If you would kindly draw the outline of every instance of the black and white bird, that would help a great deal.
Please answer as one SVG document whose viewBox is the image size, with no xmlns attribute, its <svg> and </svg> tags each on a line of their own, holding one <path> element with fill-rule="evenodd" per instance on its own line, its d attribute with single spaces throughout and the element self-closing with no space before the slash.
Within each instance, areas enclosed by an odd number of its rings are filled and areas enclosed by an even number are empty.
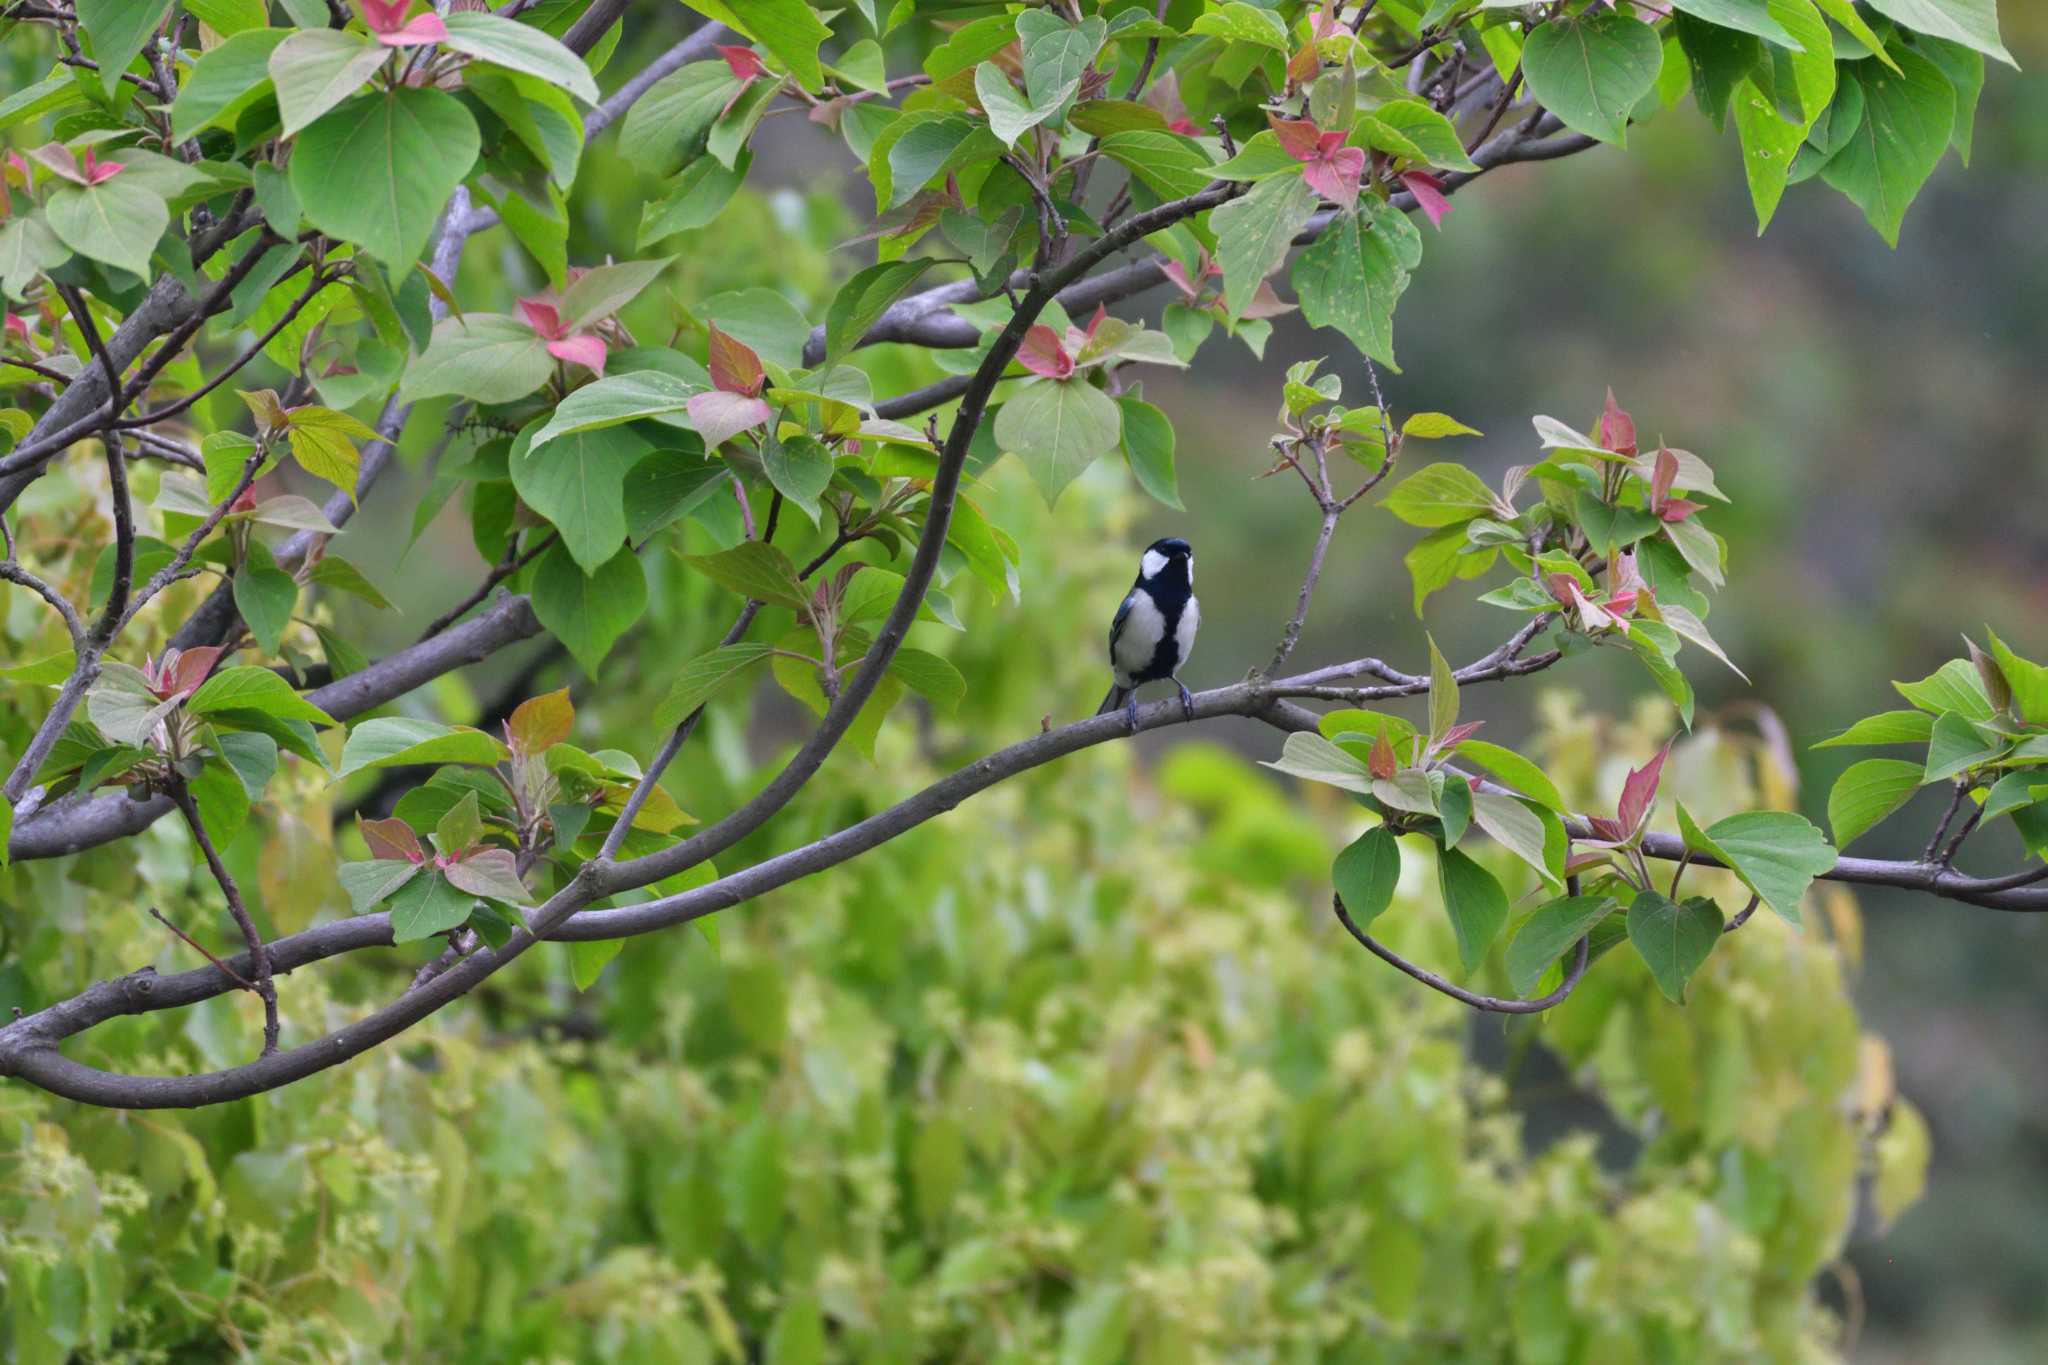
<svg viewBox="0 0 2048 1365">
<path fill-rule="evenodd" d="M 1191 654 L 1199 622 L 1199 604 L 1192 591 L 1192 549 L 1186 540 L 1165 537 L 1154 542 L 1142 555 L 1138 576 L 1117 611 L 1109 633 L 1109 652 L 1115 683 L 1096 714 L 1106 714 L 1124 705 L 1133 733 L 1138 727 L 1135 688 L 1149 682 L 1170 680 L 1177 686 L 1186 717 L 1193 719 L 1192 699 L 1177 675 Z"/>
</svg>

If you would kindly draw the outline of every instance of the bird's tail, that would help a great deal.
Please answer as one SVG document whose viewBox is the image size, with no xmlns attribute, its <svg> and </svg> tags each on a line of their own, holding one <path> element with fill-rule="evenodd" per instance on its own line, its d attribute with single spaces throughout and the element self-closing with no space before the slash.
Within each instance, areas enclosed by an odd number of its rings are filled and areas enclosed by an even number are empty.
<svg viewBox="0 0 2048 1365">
<path fill-rule="evenodd" d="M 1128 696 L 1130 689 L 1113 684 L 1107 695 L 1095 714 L 1100 715 L 1112 713 L 1122 707 Z"/>
</svg>

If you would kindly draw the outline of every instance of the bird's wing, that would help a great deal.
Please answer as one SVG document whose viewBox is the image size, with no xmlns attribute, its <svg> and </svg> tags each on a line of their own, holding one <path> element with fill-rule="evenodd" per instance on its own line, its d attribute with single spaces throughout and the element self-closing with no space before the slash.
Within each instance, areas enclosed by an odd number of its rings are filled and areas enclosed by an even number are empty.
<svg viewBox="0 0 2048 1365">
<path fill-rule="evenodd" d="M 1114 660 L 1117 645 L 1131 611 L 1135 588 L 1121 602 L 1112 622 L 1109 633 L 1109 655 Z"/>
</svg>

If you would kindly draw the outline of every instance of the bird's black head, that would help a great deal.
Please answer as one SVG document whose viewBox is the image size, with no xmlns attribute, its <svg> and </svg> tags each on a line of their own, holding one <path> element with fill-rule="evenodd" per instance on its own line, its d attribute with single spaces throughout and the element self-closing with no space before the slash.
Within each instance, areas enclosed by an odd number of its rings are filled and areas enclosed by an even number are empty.
<svg viewBox="0 0 2048 1365">
<path fill-rule="evenodd" d="M 1191 582 L 1193 553 L 1188 541 L 1178 538 L 1170 537 L 1157 540 L 1148 547 L 1141 559 L 1140 578 L 1148 582 L 1167 576 L 1182 582 Z"/>
</svg>

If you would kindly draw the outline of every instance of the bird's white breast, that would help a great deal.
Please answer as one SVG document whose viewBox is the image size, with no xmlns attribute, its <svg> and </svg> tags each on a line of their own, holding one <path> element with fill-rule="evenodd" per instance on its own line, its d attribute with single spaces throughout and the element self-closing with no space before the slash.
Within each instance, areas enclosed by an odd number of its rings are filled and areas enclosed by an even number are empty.
<svg viewBox="0 0 2048 1365">
<path fill-rule="evenodd" d="M 1119 685 L 1128 686 L 1132 676 L 1147 667 L 1165 633 L 1165 621 L 1155 601 L 1148 592 L 1134 591 L 1130 597 L 1130 608 L 1115 642 L 1112 661 Z"/>
<path fill-rule="evenodd" d="M 1191 596 L 1184 605 L 1176 626 L 1176 642 L 1180 666 L 1185 666 L 1191 654 L 1199 624 L 1200 612 L 1198 600 Z"/>
</svg>

